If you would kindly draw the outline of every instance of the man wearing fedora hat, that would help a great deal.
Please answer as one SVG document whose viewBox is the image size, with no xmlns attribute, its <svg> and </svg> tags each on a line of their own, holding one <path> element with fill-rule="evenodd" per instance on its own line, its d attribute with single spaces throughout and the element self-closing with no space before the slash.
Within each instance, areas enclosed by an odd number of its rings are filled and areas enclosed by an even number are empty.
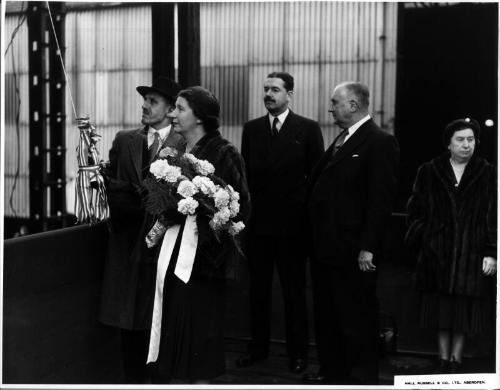
<svg viewBox="0 0 500 390">
<path fill-rule="evenodd" d="M 149 166 L 163 147 L 182 149 L 186 146 L 180 135 L 171 130 L 171 119 L 166 115 L 172 111 L 177 93 L 181 90 L 180 86 L 172 80 L 161 76 L 150 86 L 137 86 L 137 90 L 144 100 L 142 107 L 142 128 L 118 132 L 113 142 L 106 171 L 106 187 L 110 210 L 110 231 L 103 280 L 101 306 L 99 316 L 100 322 L 121 329 L 124 370 L 127 383 L 145 383 L 147 379 L 146 363 L 155 287 L 157 248 L 147 249 L 144 238 L 154 223 L 153 217 L 145 212 L 141 194 L 142 182 L 148 171 Z"/>
</svg>

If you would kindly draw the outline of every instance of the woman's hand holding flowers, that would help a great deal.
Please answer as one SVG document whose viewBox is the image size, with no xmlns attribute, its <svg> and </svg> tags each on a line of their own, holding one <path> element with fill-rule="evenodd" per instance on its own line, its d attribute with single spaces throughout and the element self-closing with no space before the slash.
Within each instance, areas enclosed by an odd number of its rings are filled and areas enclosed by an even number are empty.
<svg viewBox="0 0 500 390">
<path fill-rule="evenodd" d="M 164 158 L 160 158 L 150 165 L 150 174 L 143 182 L 147 190 L 146 207 L 151 214 L 159 216 L 159 222 L 165 227 L 174 224 L 187 215 L 203 215 L 209 218 L 209 225 L 219 240 L 219 234 L 225 232 L 234 237 L 240 233 L 245 227 L 244 223 L 239 220 L 240 198 L 239 193 L 214 174 L 215 168 L 211 163 L 205 160 L 201 160 L 188 153 L 175 155 L 171 153 Z M 159 241 L 157 235 L 163 235 L 166 229 L 152 229 L 149 239 L 149 244 L 156 245 Z"/>
</svg>

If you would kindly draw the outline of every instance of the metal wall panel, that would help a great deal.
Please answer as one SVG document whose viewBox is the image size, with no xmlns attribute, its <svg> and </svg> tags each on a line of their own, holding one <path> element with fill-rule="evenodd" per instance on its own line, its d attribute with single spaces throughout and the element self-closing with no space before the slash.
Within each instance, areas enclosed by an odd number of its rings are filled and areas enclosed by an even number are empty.
<svg viewBox="0 0 500 390">
<path fill-rule="evenodd" d="M 248 117 L 247 94 L 246 87 L 248 84 L 248 67 L 236 65 L 229 66 L 219 66 L 202 68 L 202 72 L 203 85 L 214 93 L 218 97 L 221 108 L 221 117 L 222 123 L 227 125 L 240 124 Z"/>
<path fill-rule="evenodd" d="M 288 65 L 287 69 L 294 77 L 294 83 L 295 85 L 291 108 L 295 112 L 318 121 L 319 108 L 320 106 L 318 90 L 320 83 L 320 73 L 317 64 L 311 63 L 294 63 Z"/>
<path fill-rule="evenodd" d="M 29 110 L 28 87 L 29 78 L 28 71 L 28 35 L 26 22 L 19 29 L 7 54 L 4 58 L 5 70 L 4 76 L 5 106 L 5 129 L 2 135 L 4 137 L 5 149 L 3 154 L 4 158 L 4 214 L 8 216 L 29 217 L 29 179 L 28 174 L 29 152 Z M 5 47 L 9 44 L 12 34 L 18 23 L 19 19 L 17 15 L 5 16 L 5 35 L 4 39 Z M 16 113 L 19 109 L 19 126 L 16 130 Z M 17 88 L 19 92 L 19 97 L 16 93 Z M 16 172 L 19 176 L 15 180 Z"/>
<path fill-rule="evenodd" d="M 397 3 L 367 2 L 242 2 L 200 3 L 202 84 L 213 91 L 221 102 L 222 133 L 239 148 L 242 124 L 246 121 L 266 113 L 262 100 L 262 85 L 267 73 L 276 70 L 287 70 L 294 75 L 296 84 L 292 108 L 298 113 L 319 121 L 328 145 L 339 131 L 333 124 L 328 109 L 331 92 L 337 83 L 347 80 L 359 80 L 367 84 L 371 91 L 371 107 L 374 118 L 392 133 L 395 105 L 397 10 Z M 103 159 L 108 159 L 108 152 L 115 134 L 120 129 L 138 127 L 140 120 L 142 99 L 135 90 L 136 85 L 151 84 L 151 11 L 148 5 L 86 10 L 69 10 L 66 17 L 66 65 L 78 114 L 88 114 L 96 124 L 102 137 L 99 147 Z M 19 32 L 14 46 L 17 71 L 21 85 L 21 161 L 28 161 L 27 33 L 24 25 Z M 15 173 L 17 157 L 16 134 L 12 123 L 14 104 L 11 63 L 7 55 L 6 64 L 6 177 Z M 78 133 L 73 121 L 73 113 L 67 92 L 67 147 L 68 211 L 73 211 L 73 186 L 77 168 L 75 150 L 78 140 Z M 27 186 L 19 185 L 15 195 L 20 209 L 27 211 Z M 17 20 L 17 15 L 7 16 L 5 34 L 9 38 Z M 5 200 L 8 196 L 9 178 L 6 182 Z M 27 176 L 27 170 L 22 169 L 22 175 Z"/>
<path fill-rule="evenodd" d="M 367 84 L 371 92 L 371 111 L 375 120 L 392 133 L 395 105 L 397 9 L 397 3 L 367 2 L 305 2 L 214 3 L 202 3 L 200 8 L 201 22 L 201 61 L 203 65 L 202 84 L 212 89 L 219 98 L 224 112 L 229 113 L 229 124 L 236 129 L 248 120 L 262 115 L 266 112 L 262 103 L 262 85 L 267 73 L 276 70 L 287 70 L 295 77 L 295 90 L 292 108 L 298 113 L 319 121 L 325 137 L 325 141 L 328 145 L 340 130 L 333 125 L 328 109 L 331 92 L 336 84 L 349 80 L 358 80 Z M 246 77 L 240 77 L 237 84 L 242 93 L 235 93 L 234 71 L 222 70 L 221 65 L 240 64 L 238 71 L 246 73 Z M 240 138 L 239 132 L 229 138 L 234 141 Z M 241 101 L 246 101 L 246 110 L 241 109 Z"/>
<path fill-rule="evenodd" d="M 142 98 L 134 89 L 139 85 L 151 85 L 152 54 L 151 49 L 151 11 L 149 5 L 139 5 L 101 9 L 97 8 L 90 10 L 69 10 L 66 16 L 66 38 L 65 63 L 69 78 L 66 96 L 66 128 L 67 150 L 66 156 L 67 178 L 67 211 L 74 212 L 74 181 L 77 172 L 76 149 L 79 134 L 74 121 L 74 116 L 68 88 L 71 88 L 78 115 L 89 115 L 96 124 L 98 133 L 103 137 L 97 146 L 103 159 L 108 159 L 108 153 L 117 130 L 140 127 Z M 15 62 L 21 96 L 20 173 L 13 200 L 18 216 L 27 217 L 29 212 L 28 172 L 27 165 L 29 157 L 28 84 L 28 63 L 27 30 L 25 24 L 17 34 L 14 46 Z M 8 203 L 15 173 L 17 168 L 17 138 L 14 123 L 15 97 L 10 52 L 6 59 L 5 79 L 6 115 L 5 144 L 5 216 L 13 216 L 14 212 L 8 207 Z M 18 19 L 17 15 L 6 16 L 5 36 L 9 39 Z"/>
<path fill-rule="evenodd" d="M 250 21 L 249 14 L 249 3 L 210 3 L 208 7 L 201 4 L 205 12 L 200 12 L 200 24 L 204 27 L 202 35 L 204 43 L 201 47 L 201 66 L 222 66 L 247 64 L 249 53 L 249 44 L 250 38 L 248 34 Z"/>
<path fill-rule="evenodd" d="M 320 48 L 322 37 L 322 23 L 321 12 L 323 7 L 323 3 L 313 2 L 309 3 L 299 2 L 290 2 L 286 10 L 288 20 L 284 27 L 288 30 L 283 34 L 287 36 L 285 43 L 285 58 L 287 63 L 309 63 L 318 61 L 321 55 Z"/>
<path fill-rule="evenodd" d="M 280 64 L 285 60 L 284 51 L 285 43 L 288 38 L 285 27 L 288 23 L 288 7 L 286 3 L 274 2 L 263 2 L 259 3 L 249 3 L 248 14 L 250 23 L 247 38 L 249 41 L 249 65 L 270 64 Z M 205 26 L 201 26 L 202 32 Z"/>
<path fill-rule="evenodd" d="M 102 137 L 98 145 L 102 160 L 107 160 L 110 147 L 117 131 L 124 129 L 132 129 L 140 126 L 142 98 L 136 91 L 136 85 L 151 85 L 152 50 L 151 45 L 151 10 L 149 6 L 132 7 L 128 6 L 107 9 L 75 10 L 68 12 L 66 19 L 66 66 L 69 72 L 70 82 L 78 115 L 88 115 L 97 126 L 97 131 Z M 77 172 L 76 155 L 76 147 L 78 143 L 78 131 L 74 123 L 72 110 L 67 93 L 67 149 L 66 159 L 68 187 L 67 185 L 68 212 L 74 212 L 74 181 Z"/>
<path fill-rule="evenodd" d="M 79 115 L 86 112 L 100 126 L 114 125 L 119 128 L 138 125 L 140 118 L 140 107 L 142 100 L 134 88 L 138 85 L 151 83 L 152 54 L 151 49 L 151 21 L 150 8 L 146 6 L 98 10 L 68 12 L 66 22 L 66 66 L 70 73 L 70 82 Z"/>
</svg>

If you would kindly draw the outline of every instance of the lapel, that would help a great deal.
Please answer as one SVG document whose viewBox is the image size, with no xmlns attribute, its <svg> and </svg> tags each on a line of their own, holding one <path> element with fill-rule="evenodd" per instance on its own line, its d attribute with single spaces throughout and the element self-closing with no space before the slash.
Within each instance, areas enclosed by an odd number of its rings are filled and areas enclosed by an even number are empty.
<svg viewBox="0 0 500 390">
<path fill-rule="evenodd" d="M 271 135 L 271 126 L 270 126 L 268 114 L 267 114 L 259 119 L 260 122 L 255 128 L 255 139 L 259 140 L 258 144 L 264 151 L 263 155 L 267 157 L 266 158 L 265 165 L 267 166 L 271 159 L 271 144 L 272 140 Z M 258 155 L 262 155 L 260 152 Z"/>
<path fill-rule="evenodd" d="M 269 146 L 269 165 L 272 166 L 276 164 L 280 158 L 286 155 L 289 150 L 289 143 L 294 140 L 294 136 L 298 128 L 296 124 L 296 117 L 294 113 L 290 110 L 275 139 L 271 142 L 271 127 L 268 116 L 265 117 L 266 121 L 266 128 L 267 136 L 270 140 L 268 144 Z"/>
<path fill-rule="evenodd" d="M 185 147 L 185 142 L 183 138 L 177 133 L 173 130 L 173 126 L 171 128 L 168 135 L 159 147 L 157 152 L 153 159 L 153 161 L 157 159 L 159 154 L 164 148 L 169 147 L 174 148 L 183 152 Z"/>
<path fill-rule="evenodd" d="M 341 161 L 345 158 L 350 156 L 353 151 L 366 140 L 370 133 L 370 128 L 372 125 L 372 120 L 370 119 L 357 129 L 355 133 L 343 144 L 326 165 L 324 169 L 328 169 L 335 165 L 340 161 Z M 331 156 L 332 148 L 334 148 L 335 140 L 332 145 L 328 148 L 329 156 Z"/>
<path fill-rule="evenodd" d="M 462 178 L 459 185 L 459 189 L 464 192 L 468 190 L 472 186 L 480 179 L 487 168 L 486 161 L 479 158 L 474 154 L 471 159 L 465 168 Z"/>
<path fill-rule="evenodd" d="M 131 132 L 129 136 L 129 141 L 128 143 L 130 152 L 129 154 L 131 161 L 133 167 L 137 175 L 138 182 L 142 180 L 142 170 L 143 154 L 144 144 L 146 140 L 148 127 L 146 125 L 144 128 Z"/>
<path fill-rule="evenodd" d="M 332 155 L 332 154 L 335 144 L 336 141 L 340 135 L 340 133 L 334 140 L 333 142 L 323 154 L 318 162 L 313 169 L 311 173 L 309 181 L 310 185 L 313 185 L 316 181 L 330 159 Z"/>
<path fill-rule="evenodd" d="M 170 130 L 168 135 L 160 146 L 158 150 L 158 152 L 167 146 L 174 147 L 177 145 L 177 139 L 176 134 L 173 129 L 173 125 Z"/>
<path fill-rule="evenodd" d="M 449 151 L 431 161 L 438 178 L 449 193 L 455 193 L 455 188 L 456 178 L 453 169 L 449 160 L 450 156 Z M 487 167 L 485 161 L 474 155 L 466 166 L 462 177 L 457 189 L 459 192 L 463 193 L 469 189 L 475 182 L 479 180 Z"/>
</svg>

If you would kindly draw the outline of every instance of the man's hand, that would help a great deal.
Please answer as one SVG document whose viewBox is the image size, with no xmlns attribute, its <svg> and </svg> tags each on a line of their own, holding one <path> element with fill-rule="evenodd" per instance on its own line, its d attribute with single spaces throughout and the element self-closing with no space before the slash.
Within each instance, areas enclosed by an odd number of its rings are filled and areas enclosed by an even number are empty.
<svg viewBox="0 0 500 390">
<path fill-rule="evenodd" d="M 496 273 L 496 269 L 497 261 L 492 257 L 485 257 L 484 256 L 482 269 L 484 274 L 490 276 L 490 275 L 494 275 Z"/>
<path fill-rule="evenodd" d="M 361 250 L 358 256 L 358 262 L 360 270 L 364 272 L 372 272 L 376 270 L 376 266 L 372 263 L 373 257 L 373 253 L 369 252 L 370 251 Z"/>
</svg>

